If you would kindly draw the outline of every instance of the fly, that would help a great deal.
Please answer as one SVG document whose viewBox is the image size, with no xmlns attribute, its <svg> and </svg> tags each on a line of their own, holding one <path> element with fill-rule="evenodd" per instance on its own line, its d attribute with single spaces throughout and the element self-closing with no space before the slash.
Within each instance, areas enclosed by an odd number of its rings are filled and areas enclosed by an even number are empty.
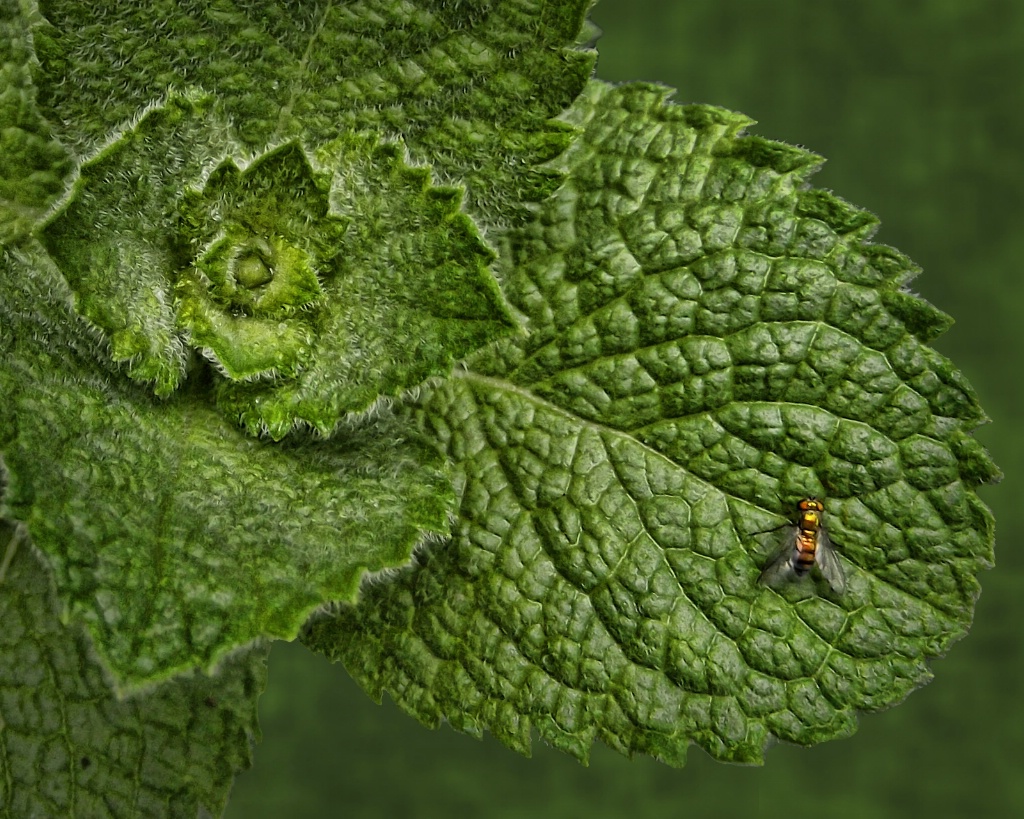
<svg viewBox="0 0 1024 819">
<path fill-rule="evenodd" d="M 762 572 L 760 581 L 770 585 L 780 580 L 798 579 L 807 575 L 816 564 L 823 577 L 835 592 L 841 594 L 845 590 L 846 580 L 842 567 L 833 550 L 823 519 L 824 508 L 822 502 L 814 498 L 807 498 L 798 503 L 799 518 L 795 526 L 789 527 L 783 546 Z"/>
</svg>

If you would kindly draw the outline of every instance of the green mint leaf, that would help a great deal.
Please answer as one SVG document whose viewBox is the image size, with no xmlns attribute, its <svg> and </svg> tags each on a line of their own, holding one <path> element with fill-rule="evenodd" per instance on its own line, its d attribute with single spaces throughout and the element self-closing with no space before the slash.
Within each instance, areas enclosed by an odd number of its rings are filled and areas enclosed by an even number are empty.
<svg viewBox="0 0 1024 819">
<path fill-rule="evenodd" d="M 195 817 L 200 806 L 214 816 L 222 813 L 235 775 L 252 764 L 251 746 L 257 738 L 256 701 L 266 683 L 266 644 L 234 654 L 210 677 L 194 672 L 123 701 L 114 697 L 89 640 L 80 627 L 61 625 L 50 577 L 30 543 L 25 527 L 0 520 L 0 689 L 0 808 L 7 817 L 91 817 L 124 816 Z"/>
<path fill-rule="evenodd" d="M 35 544 L 51 561 L 63 604 L 86 626 L 120 688 L 132 689 L 193 667 L 209 667 L 236 648 L 263 637 L 293 638 L 311 611 L 328 600 L 354 600 L 363 574 L 404 564 L 424 537 L 448 533 L 452 502 L 450 481 L 439 455 L 385 411 L 342 429 L 329 441 L 299 434 L 276 446 L 250 437 L 212 406 L 212 385 L 197 377 L 170 399 L 161 401 L 146 390 L 116 377 L 104 363 L 105 353 L 84 332 L 62 280 L 36 245 L 34 253 L 6 254 L 0 268 L 0 445 L 9 475 L 9 496 L 1 514 L 27 523 Z"/>
<path fill-rule="evenodd" d="M 582 89 L 593 67 L 593 56 L 574 47 L 591 0 L 530 0 L 518 3 L 440 3 L 432 1 L 310 4 L 221 2 L 191 6 L 173 2 L 107 4 L 99 15 L 91 4 L 60 0 L 40 3 L 41 17 L 32 31 L 40 66 L 36 78 L 44 113 L 77 156 L 88 157 L 168 91 L 200 88 L 217 95 L 217 109 L 230 121 L 243 145 L 259 150 L 297 137 L 308 151 L 349 131 L 401 137 L 408 145 L 414 162 L 430 164 L 443 181 L 466 185 L 470 214 L 491 223 L 523 218 L 522 202 L 542 200 L 558 184 L 558 176 L 538 166 L 566 148 L 572 131 L 550 119 L 563 111 Z"/>
<path fill-rule="evenodd" d="M 976 574 L 992 563 L 993 519 L 975 491 L 999 473 L 969 432 L 985 418 L 962 374 L 925 343 L 950 320 L 903 289 L 917 269 L 897 251 L 868 242 L 877 220 L 806 181 L 821 160 L 805 151 L 741 133 L 749 119 L 715 107 L 669 105 L 667 89 L 639 84 L 618 88 L 594 82 L 569 117 L 585 133 L 565 157 L 568 181 L 529 224 L 504 235 L 502 281 L 511 303 L 527 317 L 528 337 L 503 341 L 427 395 L 414 410 L 454 461 L 462 501 L 452 539 L 359 600 L 313 619 L 303 637 L 310 646 L 340 661 L 378 701 L 385 691 L 426 725 L 443 720 L 474 735 L 487 729 L 509 746 L 527 754 L 534 727 L 545 740 L 584 760 L 595 737 L 626 753 L 642 752 L 681 765 L 692 742 L 722 760 L 759 763 L 773 737 L 807 745 L 854 732 L 857 712 L 889 707 L 932 676 L 927 663 L 968 630 L 979 589 Z M 825 521 L 847 580 L 836 592 L 817 573 L 772 586 L 758 581 L 783 544 L 801 498 L 823 498 Z"/>
<path fill-rule="evenodd" d="M 25 21 L 8 2 L 0 5 L 0 246 L 16 244 L 28 235 L 51 201 L 60 194 L 62 180 L 69 170 L 69 163 L 63 148 L 52 138 L 49 127 L 38 113 L 29 68 L 31 50 Z"/>
</svg>

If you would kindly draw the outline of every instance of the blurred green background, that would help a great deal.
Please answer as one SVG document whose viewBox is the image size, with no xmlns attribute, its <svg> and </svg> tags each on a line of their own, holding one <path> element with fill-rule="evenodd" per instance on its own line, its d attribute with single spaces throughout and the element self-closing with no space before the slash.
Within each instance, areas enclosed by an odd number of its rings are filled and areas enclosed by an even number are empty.
<svg viewBox="0 0 1024 819">
<path fill-rule="evenodd" d="M 256 751 L 256 766 L 238 779 L 227 815 L 233 819 L 344 817 L 653 817 L 782 816 L 793 817 L 1024 817 L 1024 564 L 1017 549 L 1024 527 L 1020 464 L 1024 440 L 1013 407 L 1023 408 L 1024 283 L 1019 275 L 1024 244 L 1024 2 L 1005 0 L 603 0 L 592 17 L 603 30 L 597 76 L 610 81 L 655 80 L 678 88 L 676 100 L 715 103 L 755 117 L 757 134 L 802 145 L 830 159 L 814 182 L 881 216 L 883 225 L 875 240 L 899 247 L 924 268 L 913 289 L 958 321 L 935 345 L 956 362 L 973 384 L 994 423 L 977 431 L 1008 477 L 998 486 L 981 490 L 997 517 L 997 568 L 985 575 L 972 633 L 932 666 L 936 679 L 892 711 L 863 716 L 856 736 L 809 749 L 776 745 L 763 769 L 721 765 L 693 748 L 687 768 L 675 771 L 645 758 L 629 760 L 596 745 L 589 769 L 536 741 L 533 760 L 523 759 L 488 737 L 481 742 L 448 729 L 426 730 L 386 699 L 382 708 L 372 703 L 343 671 L 295 645 L 275 646 L 260 714 L 265 738 Z"/>
</svg>

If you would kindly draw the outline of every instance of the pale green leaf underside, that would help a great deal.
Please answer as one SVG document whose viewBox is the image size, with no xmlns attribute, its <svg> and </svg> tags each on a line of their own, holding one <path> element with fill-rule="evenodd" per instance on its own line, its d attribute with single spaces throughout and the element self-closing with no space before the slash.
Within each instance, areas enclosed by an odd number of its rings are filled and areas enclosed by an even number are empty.
<svg viewBox="0 0 1024 819">
<path fill-rule="evenodd" d="M 451 3 L 440 0 L 370 0 L 354 3 L 129 2 L 107 3 L 99 14 L 94 5 L 64 0 L 41 1 L 32 31 L 41 67 L 36 78 L 45 115 L 57 125 L 59 138 L 79 156 L 89 156 L 115 132 L 165 95 L 168 89 L 200 88 L 217 95 L 217 104 L 245 145 L 257 150 L 298 137 L 309 151 L 340 133 L 359 131 L 400 137 L 408 143 L 415 161 L 431 164 L 441 179 L 467 186 L 470 211 L 492 223 L 520 217 L 522 202 L 542 199 L 557 184 L 557 176 L 537 166 L 567 147 L 571 132 L 549 120 L 565 109 L 582 88 L 592 68 L 593 56 L 574 47 L 591 0 Z"/>
<path fill-rule="evenodd" d="M 265 684 L 267 646 L 247 649 L 226 660 L 212 677 L 193 672 L 126 700 L 115 699 L 89 641 L 79 626 L 61 626 L 50 578 L 23 528 L 0 520 L 0 700 L 0 816 L 11 819 L 30 817 L 62 817 L 88 819 L 141 817 L 194 819 L 201 805 L 214 816 L 222 812 L 235 775 L 252 764 L 251 746 L 258 737 L 256 702 Z"/>
<path fill-rule="evenodd" d="M 106 353 L 88 339 L 57 274 L 39 251 L 30 256 L 8 256 L 0 270 L 0 446 L 9 473 L 10 489 L 5 514 L 27 523 L 34 541 L 53 564 L 62 603 L 87 627 L 120 686 L 130 688 L 193 667 L 207 667 L 232 650 L 263 636 L 291 639 L 312 610 L 328 600 L 354 600 L 363 573 L 406 564 L 418 542 L 448 531 L 452 489 L 439 455 L 414 440 L 387 412 L 326 440 L 300 434 L 277 446 L 252 438 L 212 407 L 211 384 L 198 377 L 171 400 L 159 401 L 142 388 L 127 386 L 102 364 Z"/>
<path fill-rule="evenodd" d="M 586 131 L 567 156 L 568 182 L 528 226 L 506 233 L 502 251 L 504 292 L 527 319 L 527 340 L 505 342 L 425 397 L 415 411 L 455 463 L 462 504 L 452 539 L 389 583 L 372 586 L 359 603 L 313 621 L 303 639 L 347 667 L 377 699 L 385 692 L 428 725 L 442 718 L 473 734 L 488 729 L 513 748 L 528 753 L 531 731 L 584 760 L 594 739 L 681 765 L 692 742 L 721 760 L 760 762 L 773 736 L 805 745 L 853 732 L 857 711 L 888 707 L 931 676 L 926 662 L 967 631 L 978 591 L 977 573 L 992 561 L 992 518 L 974 491 L 999 473 L 968 432 L 984 418 L 969 386 L 950 363 L 922 343 L 948 326 L 947 316 L 899 289 L 918 271 L 895 250 L 867 243 L 877 220 L 805 181 L 821 160 L 804 151 L 740 133 L 750 120 L 719 108 L 667 104 L 663 87 L 591 85 L 570 115 Z M 849 583 L 841 596 L 815 577 L 769 589 L 757 579 L 777 551 L 799 499 L 823 497 L 827 523 Z"/>
</svg>

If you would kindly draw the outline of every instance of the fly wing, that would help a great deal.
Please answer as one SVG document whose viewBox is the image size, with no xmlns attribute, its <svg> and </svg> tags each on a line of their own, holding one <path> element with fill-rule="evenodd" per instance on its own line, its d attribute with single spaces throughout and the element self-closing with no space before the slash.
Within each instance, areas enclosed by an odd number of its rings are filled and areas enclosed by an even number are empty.
<svg viewBox="0 0 1024 819">
<path fill-rule="evenodd" d="M 815 560 L 824 578 L 835 592 L 841 595 L 844 591 L 846 586 L 845 575 L 839 560 L 834 551 L 828 534 L 822 526 L 818 531 L 818 536 Z"/>
<path fill-rule="evenodd" d="M 790 527 L 779 550 L 767 563 L 759 578 L 759 582 L 769 585 L 773 585 L 782 579 L 790 579 L 794 576 L 793 559 L 798 531 L 797 527 Z"/>
</svg>

